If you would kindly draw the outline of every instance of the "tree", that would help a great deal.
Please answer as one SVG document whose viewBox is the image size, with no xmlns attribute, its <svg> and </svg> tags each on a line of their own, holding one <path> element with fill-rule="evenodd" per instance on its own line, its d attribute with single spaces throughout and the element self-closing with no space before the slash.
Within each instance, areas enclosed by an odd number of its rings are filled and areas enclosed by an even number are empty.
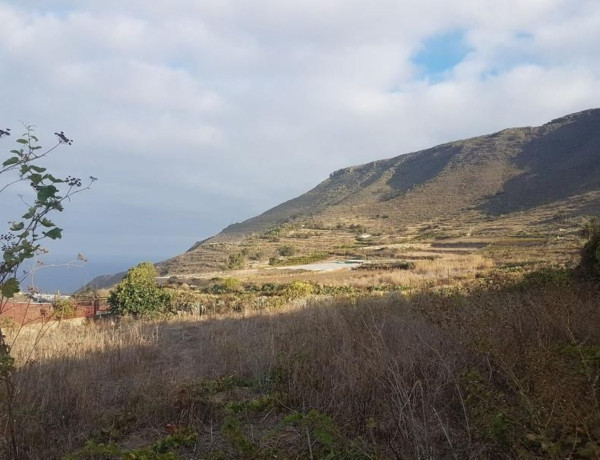
<svg viewBox="0 0 600 460">
<path fill-rule="evenodd" d="M 20 218 L 9 223 L 9 231 L 0 235 L 0 247 L 2 251 L 2 259 L 0 263 L 0 313 L 4 310 L 9 299 L 19 292 L 21 282 L 25 276 L 20 270 L 23 263 L 43 250 L 41 243 L 47 239 L 53 240 L 62 238 L 62 230 L 49 217 L 64 210 L 63 204 L 74 195 L 90 188 L 95 179 L 91 176 L 86 186 L 82 186 L 82 180 L 75 177 L 57 178 L 37 162 L 62 145 L 71 145 L 72 141 L 62 131 L 56 133 L 57 143 L 47 151 L 42 149 L 31 125 L 25 125 L 25 133 L 15 142 L 19 144 L 0 165 L 0 193 L 4 193 L 12 187 L 21 183 L 26 184 L 25 191 L 16 196 L 25 204 L 27 210 Z M 0 380 L 5 386 L 8 415 L 8 435 L 12 457 L 16 458 L 19 454 L 16 439 L 14 418 L 12 414 L 14 393 L 12 374 L 14 370 L 14 360 L 10 354 L 11 348 L 0 327 Z M 0 139 L 11 135 L 10 129 L 0 129 Z"/>
<path fill-rule="evenodd" d="M 170 294 L 159 287 L 156 282 L 157 273 L 153 264 L 149 262 L 143 262 L 128 271 L 123 279 L 110 294 L 108 301 L 111 308 L 111 312 L 120 315 L 151 316 L 157 314 L 171 313 L 171 298 Z"/>
</svg>

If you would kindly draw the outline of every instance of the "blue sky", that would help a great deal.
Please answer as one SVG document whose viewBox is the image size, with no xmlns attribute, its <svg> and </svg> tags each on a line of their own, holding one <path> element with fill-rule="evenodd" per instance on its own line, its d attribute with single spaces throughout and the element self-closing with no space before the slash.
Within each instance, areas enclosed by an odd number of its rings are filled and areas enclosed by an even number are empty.
<svg viewBox="0 0 600 460">
<path fill-rule="evenodd" d="M 232 0 L 155 2 L 103 0 L 0 0 L 0 71 L 2 117 L 0 124 L 18 133 L 21 120 L 36 124 L 43 145 L 52 145 L 56 130 L 63 130 L 76 142 L 52 154 L 46 165 L 58 174 L 99 177 L 92 190 L 76 197 L 56 220 L 65 229 L 63 240 L 47 245 L 53 259 L 69 261 L 81 251 L 89 259 L 88 272 L 136 264 L 141 259 L 156 261 L 177 254 L 232 223 L 249 218 L 310 189 L 335 170 L 513 126 L 537 125 L 562 115 L 600 105 L 600 2 L 589 0 L 478 1 L 464 0 L 379 0 L 375 3 L 356 0 Z M 0 196 L 0 225 L 14 219 L 21 210 L 16 189 Z M 6 152 L 15 138 L 1 141 Z"/>
<path fill-rule="evenodd" d="M 466 43 L 463 31 L 452 31 L 425 38 L 422 43 L 422 47 L 413 58 L 413 62 L 421 69 L 424 77 L 430 80 L 438 80 L 442 78 L 442 74 L 450 71 L 464 59 L 471 48 Z"/>
</svg>

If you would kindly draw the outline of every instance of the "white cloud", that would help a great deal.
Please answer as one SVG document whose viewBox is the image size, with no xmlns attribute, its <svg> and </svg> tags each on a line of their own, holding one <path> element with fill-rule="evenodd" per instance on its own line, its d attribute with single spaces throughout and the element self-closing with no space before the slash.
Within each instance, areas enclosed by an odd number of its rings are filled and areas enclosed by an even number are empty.
<svg viewBox="0 0 600 460">
<path fill-rule="evenodd" d="M 75 144 L 52 160 L 59 172 L 99 176 L 94 190 L 77 198 L 61 219 L 67 232 L 57 251 L 70 247 L 92 254 L 112 254 L 131 246 L 131 253 L 152 255 L 162 238 L 161 252 L 176 253 L 234 221 L 242 220 L 307 190 L 333 170 L 511 126 L 539 124 L 566 113 L 600 105 L 600 4 L 593 0 L 423 1 L 295 0 L 209 1 L 178 0 L 167 2 L 74 0 L 0 2 L 0 80 L 2 84 L 4 117 L 0 123 L 18 129 L 18 119 L 37 123 L 45 141 L 58 128 L 75 138 Z M 412 60 L 428 38 L 453 31 L 461 32 L 470 50 L 464 61 L 438 79 L 422 77 Z"/>
</svg>

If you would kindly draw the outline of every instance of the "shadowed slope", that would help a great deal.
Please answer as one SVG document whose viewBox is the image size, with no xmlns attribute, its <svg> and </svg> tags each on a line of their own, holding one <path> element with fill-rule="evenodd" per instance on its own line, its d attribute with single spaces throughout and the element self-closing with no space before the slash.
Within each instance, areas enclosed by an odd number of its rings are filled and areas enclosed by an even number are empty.
<svg viewBox="0 0 600 460">
<path fill-rule="evenodd" d="M 279 205 L 258 216 L 228 227 L 208 241 L 212 242 L 237 240 L 254 232 L 260 232 L 289 220 L 318 216 L 323 218 L 356 214 L 356 208 L 402 215 L 403 222 L 414 222 L 439 216 L 457 214 L 475 206 L 484 213 L 493 215 L 527 209 L 561 200 L 600 188 L 600 109 L 593 109 L 560 118 L 540 127 L 507 129 L 494 134 L 446 144 L 427 150 L 339 170 L 309 192 Z"/>
<path fill-rule="evenodd" d="M 502 194 L 495 196 L 483 204 L 482 209 L 491 214 L 508 213 L 517 210 L 531 209 L 538 206 L 600 189 L 600 110 L 589 110 L 558 119 L 533 130 L 533 137 L 514 160 L 515 166 L 523 172 L 507 181 L 504 185 Z"/>
</svg>

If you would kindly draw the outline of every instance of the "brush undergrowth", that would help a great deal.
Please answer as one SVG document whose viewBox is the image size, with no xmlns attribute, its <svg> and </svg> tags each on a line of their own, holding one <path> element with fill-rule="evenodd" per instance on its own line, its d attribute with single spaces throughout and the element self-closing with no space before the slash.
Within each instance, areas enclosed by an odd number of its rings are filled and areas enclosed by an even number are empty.
<svg viewBox="0 0 600 460">
<path fill-rule="evenodd" d="M 17 361 L 15 405 L 21 458 L 111 459 L 242 458 L 598 458 L 600 454 L 600 419 L 599 396 L 600 364 L 600 289 L 591 282 L 574 278 L 564 269 L 552 268 L 517 278 L 498 272 L 469 287 L 426 290 L 408 295 L 390 293 L 379 297 L 351 297 L 311 300 L 259 311 L 242 310 L 240 314 L 181 318 L 169 321 L 109 321 L 76 327 L 60 324 L 39 337 L 33 328 L 23 332 L 13 351 Z M 39 342 L 31 354 L 32 341 Z"/>
</svg>

